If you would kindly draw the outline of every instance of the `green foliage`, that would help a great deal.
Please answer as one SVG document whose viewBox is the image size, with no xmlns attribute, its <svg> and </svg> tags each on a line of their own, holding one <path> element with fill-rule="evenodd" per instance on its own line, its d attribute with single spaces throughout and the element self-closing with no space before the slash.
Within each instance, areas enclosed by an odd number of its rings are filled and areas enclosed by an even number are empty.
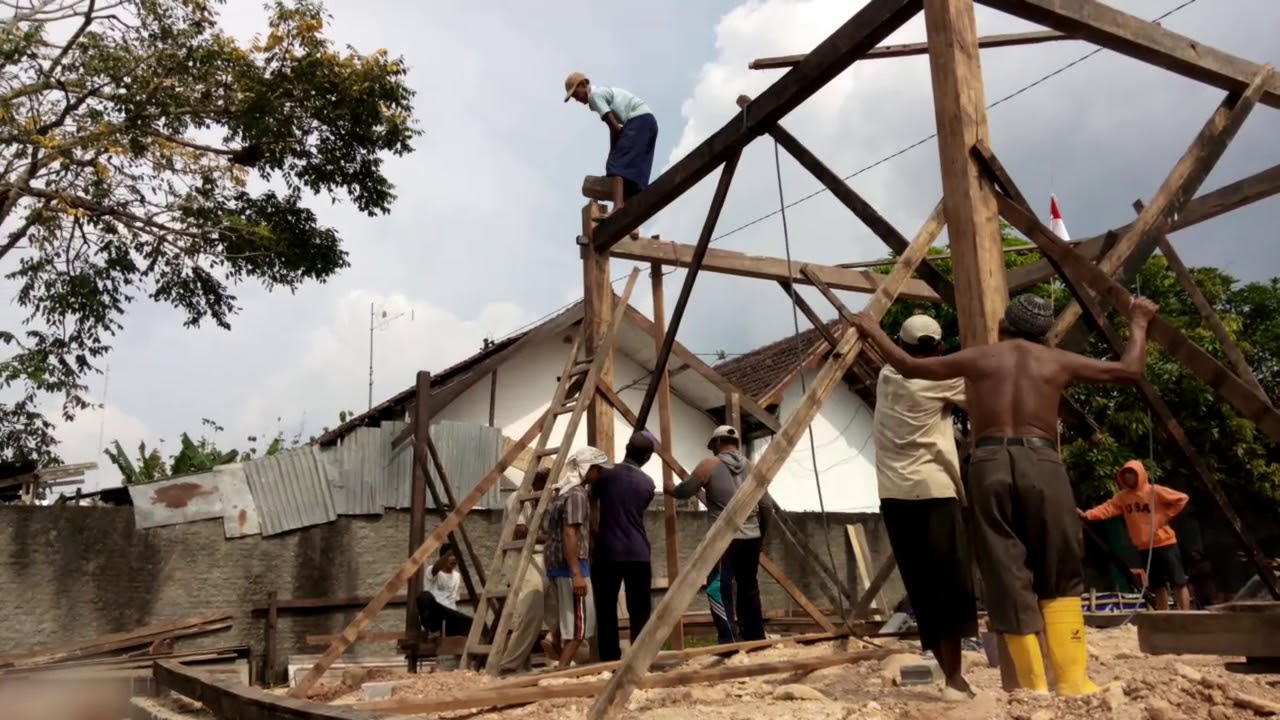
<svg viewBox="0 0 1280 720">
<path fill-rule="evenodd" d="M 416 130 L 404 62 L 380 49 L 368 54 L 334 46 L 324 33 L 328 16 L 317 0 L 273 0 L 267 36 L 243 45 L 218 26 L 220 0 L 65 0 L 55 3 L 20 3 L 0 27 L 0 261 L 27 319 L 19 332 L 1 331 L 0 392 L 13 399 L 0 405 L 0 459 L 56 460 L 52 423 L 39 411 L 42 400 L 58 396 L 65 420 L 87 407 L 83 382 L 107 352 L 127 307 L 139 297 L 174 306 L 190 327 L 210 321 L 225 329 L 238 308 L 232 287 L 248 279 L 290 291 L 309 281 L 323 281 L 348 265 L 340 236 L 303 204 L 305 195 L 345 198 L 366 215 L 386 214 L 396 196 L 383 171 L 383 156 L 409 153 Z"/>
<path fill-rule="evenodd" d="M 203 431 L 198 441 L 185 432 L 179 435 L 179 450 L 166 461 L 160 451 L 165 441 L 161 440 L 150 449 L 144 441 L 139 444 L 136 459 L 130 458 L 116 439 L 104 452 L 122 476 L 123 483 L 127 485 L 147 483 L 169 477 L 208 471 L 218 466 L 273 455 L 301 444 L 300 435 L 286 438 L 283 431 L 277 431 L 259 452 L 259 436 L 246 437 L 248 447 L 242 451 L 234 449 L 226 450 L 219 447 L 217 437 L 225 429 L 214 421 L 202 418 Z"/>
<path fill-rule="evenodd" d="M 1277 503 L 1280 499 L 1280 449 L 1257 431 L 1252 422 L 1241 418 L 1207 386 L 1154 343 L 1150 343 L 1147 376 L 1171 408 L 1193 444 L 1236 503 Z M 1063 457 L 1075 483 L 1077 496 L 1084 505 L 1098 502 L 1115 491 L 1115 473 L 1126 460 L 1143 459 L 1153 479 L 1184 489 L 1195 489 L 1196 480 L 1180 455 L 1152 423 L 1141 397 L 1133 388 L 1081 384 L 1068 389 L 1068 395 L 1101 427 L 1099 438 L 1076 437 L 1067 429 L 1062 430 Z M 1270 398 L 1280 393 L 1280 280 L 1243 284 L 1218 268 L 1193 268 L 1192 276 L 1242 350 Z M 1132 290 L 1152 299 L 1160 305 L 1160 315 L 1225 364 L 1225 358 L 1217 340 L 1162 257 L 1156 255 L 1145 264 Z M 921 312 L 937 317 L 946 337 L 946 351 L 959 349 L 959 327 L 953 307 L 900 300 L 886 314 L 883 325 L 892 334 L 908 316 Z M 1052 299 L 1060 312 L 1071 298 L 1061 284 L 1052 289 L 1047 283 L 1028 290 Z M 1006 253 L 1006 267 L 1012 269 L 1041 259 L 1038 252 Z M 1110 349 L 1094 336 L 1084 351 L 1092 357 L 1111 357 Z M 1027 245 L 1006 226 L 1002 227 L 1006 247 Z M 1112 322 L 1123 335 L 1127 330 L 1124 319 L 1111 312 Z M 952 277 L 950 259 L 934 263 L 948 277 Z"/>
</svg>

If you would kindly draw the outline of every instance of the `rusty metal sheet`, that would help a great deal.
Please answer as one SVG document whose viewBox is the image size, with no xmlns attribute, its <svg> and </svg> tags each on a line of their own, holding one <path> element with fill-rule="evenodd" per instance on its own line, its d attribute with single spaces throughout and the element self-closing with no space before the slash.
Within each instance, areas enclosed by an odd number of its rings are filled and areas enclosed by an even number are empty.
<svg viewBox="0 0 1280 720">
<path fill-rule="evenodd" d="M 258 511 L 261 534 L 267 536 L 322 523 L 330 522 L 337 519 L 326 463 L 321 462 L 317 447 L 308 445 L 287 450 L 272 456 L 257 459 L 244 465 L 250 491 Z"/>
<path fill-rule="evenodd" d="M 224 536 L 229 539 L 260 534 L 260 526 L 257 507 L 249 488 L 244 464 L 236 463 L 217 467 L 213 471 L 222 499 L 223 508 Z"/>
<path fill-rule="evenodd" d="M 222 518 L 225 512 L 222 497 L 218 487 L 218 477 L 212 472 L 185 475 L 151 483 L 127 486 L 134 507 L 135 527 L 141 529 Z"/>
<path fill-rule="evenodd" d="M 384 473 L 381 498 L 385 508 L 408 509 L 411 504 L 413 455 L 412 450 L 413 442 L 404 443 L 395 451 L 391 452 L 391 442 L 407 424 L 402 422 L 388 422 L 381 425 L 384 432 L 383 443 L 387 460 Z"/>
</svg>

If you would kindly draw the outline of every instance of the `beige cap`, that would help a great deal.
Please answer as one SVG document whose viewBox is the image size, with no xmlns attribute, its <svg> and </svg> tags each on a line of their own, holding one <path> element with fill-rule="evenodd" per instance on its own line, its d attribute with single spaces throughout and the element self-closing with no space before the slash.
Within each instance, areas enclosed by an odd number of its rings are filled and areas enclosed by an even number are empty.
<svg viewBox="0 0 1280 720">
<path fill-rule="evenodd" d="M 942 340 L 942 331 L 938 322 L 930 316 L 922 314 L 917 314 L 904 321 L 899 332 L 899 340 L 912 346 L 918 344 L 925 338 L 930 338 L 936 343 Z"/>
<path fill-rule="evenodd" d="M 569 74 L 565 81 L 565 96 L 564 101 L 567 102 L 572 96 L 573 90 L 581 83 L 585 81 L 589 82 L 588 78 L 584 73 L 578 72 L 574 72 Z"/>
<path fill-rule="evenodd" d="M 730 438 L 741 441 L 738 432 L 733 426 L 726 425 L 721 425 L 714 429 L 708 441 L 708 447 L 712 446 L 716 440 L 723 438 Z"/>
</svg>

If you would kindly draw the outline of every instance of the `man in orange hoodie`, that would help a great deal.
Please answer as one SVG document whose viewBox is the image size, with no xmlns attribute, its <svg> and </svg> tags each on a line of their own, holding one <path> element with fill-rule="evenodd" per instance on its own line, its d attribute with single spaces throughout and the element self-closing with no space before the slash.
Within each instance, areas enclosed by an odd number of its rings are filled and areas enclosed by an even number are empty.
<svg viewBox="0 0 1280 720">
<path fill-rule="evenodd" d="M 1177 594 L 1177 605 L 1180 610 L 1191 610 L 1191 604 L 1187 577 L 1181 561 L 1176 534 L 1168 522 L 1184 509 L 1189 499 L 1187 495 L 1172 489 L 1150 483 L 1143 463 L 1135 459 L 1126 463 L 1117 473 L 1117 481 L 1122 489 L 1108 501 L 1088 510 L 1077 510 L 1083 521 L 1100 521 L 1123 515 L 1132 542 L 1141 553 L 1150 553 L 1149 584 L 1154 594 L 1158 611 L 1169 607 L 1169 586 L 1173 585 Z"/>
</svg>

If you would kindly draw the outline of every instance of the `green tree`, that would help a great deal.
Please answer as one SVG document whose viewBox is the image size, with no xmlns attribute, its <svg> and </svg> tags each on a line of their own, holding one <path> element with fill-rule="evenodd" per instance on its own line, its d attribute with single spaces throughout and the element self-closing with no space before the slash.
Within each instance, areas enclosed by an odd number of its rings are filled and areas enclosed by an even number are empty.
<svg viewBox="0 0 1280 720">
<path fill-rule="evenodd" d="M 1251 422 L 1241 418 L 1208 387 L 1153 342 L 1149 354 L 1147 376 L 1173 410 L 1193 444 L 1238 506 L 1261 501 L 1272 507 L 1280 498 L 1280 448 L 1259 433 Z M 1115 491 L 1114 472 L 1127 460 L 1142 459 L 1155 479 L 1185 489 L 1198 490 L 1189 468 L 1159 428 L 1153 426 L 1142 398 L 1133 388 L 1079 384 L 1068 389 L 1069 396 L 1101 427 L 1098 438 L 1075 437 L 1068 429 L 1063 431 L 1063 456 L 1076 486 L 1077 497 L 1086 505 L 1100 500 Z M 1280 278 L 1262 283 L 1240 284 L 1237 279 L 1216 268 L 1193 268 L 1191 274 L 1242 350 L 1271 398 L 1280 390 Z M 1131 289 L 1160 304 L 1160 315 L 1222 361 L 1222 349 L 1162 257 L 1156 255 L 1146 263 Z M 887 311 L 883 325 L 892 332 L 910 315 L 922 312 L 936 317 L 944 329 L 946 351 L 959 349 L 959 327 L 952 307 L 900 300 Z M 1043 284 L 1028 290 L 1052 299 L 1060 312 L 1072 298 L 1062 285 Z M 1012 269 L 1041 259 L 1037 251 L 1006 253 L 1006 267 Z M 1095 336 L 1083 351 L 1092 357 L 1111 357 L 1109 349 Z M 1003 243 L 1009 248 L 1028 244 L 1005 225 Z M 952 277 L 950 259 L 940 259 L 934 264 L 945 276 Z M 1111 311 L 1110 318 L 1122 335 L 1128 331 L 1123 318 Z M 942 254 L 944 249 L 932 249 L 931 254 Z M 886 274 L 890 267 L 877 268 Z"/>
<path fill-rule="evenodd" d="M 417 131 L 404 61 L 380 49 L 368 54 L 337 46 L 324 34 L 328 16 L 317 0 L 276 0 L 269 4 L 268 34 L 243 45 L 219 27 L 218 0 L 63 0 L 16 4 L 0 25 L 0 263 L 27 318 L 22 329 L 0 331 L 8 356 L 0 362 L 0 458 L 56 461 L 53 425 L 39 409 L 46 398 L 57 397 L 67 421 L 86 406 L 84 380 L 108 351 L 126 308 L 139 297 L 173 306 L 190 328 L 210 321 L 226 330 L 237 307 L 233 287 L 246 280 L 292 290 L 309 281 L 323 281 L 348 265 L 339 233 L 321 224 L 305 200 L 314 195 L 347 200 L 366 215 L 386 214 L 396 196 L 383 168 L 383 156 L 408 154 Z"/>
</svg>

